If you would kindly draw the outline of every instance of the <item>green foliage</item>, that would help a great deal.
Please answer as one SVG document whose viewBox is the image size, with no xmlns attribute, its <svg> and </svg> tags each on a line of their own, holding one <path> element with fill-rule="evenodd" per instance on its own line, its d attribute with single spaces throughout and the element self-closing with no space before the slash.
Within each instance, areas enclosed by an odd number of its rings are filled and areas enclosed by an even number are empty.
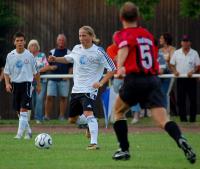
<svg viewBox="0 0 200 169">
<path fill-rule="evenodd" d="M 16 16 L 13 8 L 7 4 L 6 0 L 0 0 L 0 58 L 1 62 L 5 62 L 6 53 L 9 51 L 12 45 L 6 40 L 6 38 L 8 34 L 11 29 L 20 25 L 20 22 L 19 17 Z"/>
<path fill-rule="evenodd" d="M 5 36 L 6 32 L 11 28 L 19 25 L 19 19 L 15 14 L 12 8 L 7 4 L 6 5 L 6 0 L 0 0 L 0 37 Z"/>
<path fill-rule="evenodd" d="M 155 5 L 161 0 L 129 0 L 135 3 L 139 8 L 140 9 L 140 13 L 143 19 L 146 20 L 152 19 L 154 15 L 155 11 Z M 118 7 L 120 7 L 123 3 L 127 1 L 128 0 L 106 0 L 108 4 L 115 5 Z"/>
<path fill-rule="evenodd" d="M 190 19 L 190 17 L 195 19 L 199 18 L 200 14 L 200 0 L 181 0 L 180 3 L 180 14 L 185 17 L 189 17 Z"/>
</svg>

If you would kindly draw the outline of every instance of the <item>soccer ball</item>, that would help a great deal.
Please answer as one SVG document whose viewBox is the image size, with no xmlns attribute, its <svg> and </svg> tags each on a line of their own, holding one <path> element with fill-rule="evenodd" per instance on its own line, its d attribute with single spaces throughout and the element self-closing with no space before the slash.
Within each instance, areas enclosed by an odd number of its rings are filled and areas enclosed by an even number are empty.
<svg viewBox="0 0 200 169">
<path fill-rule="evenodd" d="M 49 149 L 51 147 L 52 143 L 52 139 L 50 135 L 46 133 L 42 133 L 38 135 L 37 136 L 35 139 L 35 145 L 37 148 L 44 149 Z"/>
</svg>

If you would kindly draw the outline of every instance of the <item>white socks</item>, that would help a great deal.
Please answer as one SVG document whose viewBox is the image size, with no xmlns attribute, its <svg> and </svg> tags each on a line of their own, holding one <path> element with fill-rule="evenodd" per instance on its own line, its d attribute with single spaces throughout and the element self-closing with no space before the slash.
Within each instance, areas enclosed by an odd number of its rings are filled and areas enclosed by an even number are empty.
<svg viewBox="0 0 200 169">
<path fill-rule="evenodd" d="M 19 120 L 19 124 L 17 134 L 18 136 L 22 137 L 22 136 L 24 132 L 27 128 L 29 126 L 28 121 L 28 113 L 26 112 L 20 112 Z"/>
<path fill-rule="evenodd" d="M 87 124 L 87 119 L 85 115 L 83 114 L 80 116 L 79 116 L 76 123 L 79 125 L 83 124 Z"/>
<path fill-rule="evenodd" d="M 91 137 L 90 145 L 91 144 L 97 144 L 98 134 L 98 123 L 96 118 L 92 115 L 93 116 L 88 116 L 87 119 L 87 121 Z"/>
</svg>

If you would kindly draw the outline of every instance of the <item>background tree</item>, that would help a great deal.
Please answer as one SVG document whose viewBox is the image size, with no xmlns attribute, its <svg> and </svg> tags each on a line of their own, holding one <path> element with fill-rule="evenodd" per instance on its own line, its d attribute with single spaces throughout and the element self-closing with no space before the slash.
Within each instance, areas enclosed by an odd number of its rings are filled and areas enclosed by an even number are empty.
<svg viewBox="0 0 200 169">
<path fill-rule="evenodd" d="M 199 18 L 200 14 L 200 0 L 181 0 L 180 3 L 180 12 L 181 16 L 186 17 L 190 17 L 194 19 L 195 19 Z"/>
<path fill-rule="evenodd" d="M 200 0 L 179 0 L 180 4 L 180 15 L 183 17 L 190 17 L 195 19 L 199 18 L 200 14 Z M 155 9 L 156 5 L 161 1 L 159 0 L 128 0 L 134 2 L 134 3 L 139 7 L 141 15 L 144 20 L 149 20 L 153 18 L 155 11 Z M 123 3 L 127 1 L 127 0 L 106 0 L 108 4 L 112 4 L 118 6 L 116 7 L 120 7 Z"/>
<path fill-rule="evenodd" d="M 141 16 L 144 20 L 148 20 L 152 18 L 153 18 L 155 10 L 155 8 L 156 4 L 161 0 L 129 0 L 133 2 L 139 7 Z M 106 0 L 108 4 L 113 5 L 115 5 L 120 8 L 123 3 L 127 1 L 128 0 Z"/>
<path fill-rule="evenodd" d="M 0 64 L 4 64 L 2 62 L 4 62 L 6 55 L 11 46 L 11 45 L 7 40 L 6 38 L 10 30 L 15 27 L 19 26 L 20 22 L 19 17 L 16 16 L 14 11 L 6 2 L 6 0 L 0 0 L 0 61 L 1 63 Z"/>
</svg>

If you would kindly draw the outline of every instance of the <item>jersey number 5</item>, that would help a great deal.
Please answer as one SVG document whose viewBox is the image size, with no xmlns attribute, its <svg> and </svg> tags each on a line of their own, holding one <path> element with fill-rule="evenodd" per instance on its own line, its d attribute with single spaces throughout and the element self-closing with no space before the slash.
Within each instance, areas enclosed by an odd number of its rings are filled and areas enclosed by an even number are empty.
<svg viewBox="0 0 200 169">
<path fill-rule="evenodd" d="M 150 69 L 152 66 L 152 56 L 150 48 L 151 47 L 147 44 L 145 44 L 141 45 L 140 43 L 139 47 L 141 56 L 141 62 L 143 67 L 147 69 Z"/>
</svg>

